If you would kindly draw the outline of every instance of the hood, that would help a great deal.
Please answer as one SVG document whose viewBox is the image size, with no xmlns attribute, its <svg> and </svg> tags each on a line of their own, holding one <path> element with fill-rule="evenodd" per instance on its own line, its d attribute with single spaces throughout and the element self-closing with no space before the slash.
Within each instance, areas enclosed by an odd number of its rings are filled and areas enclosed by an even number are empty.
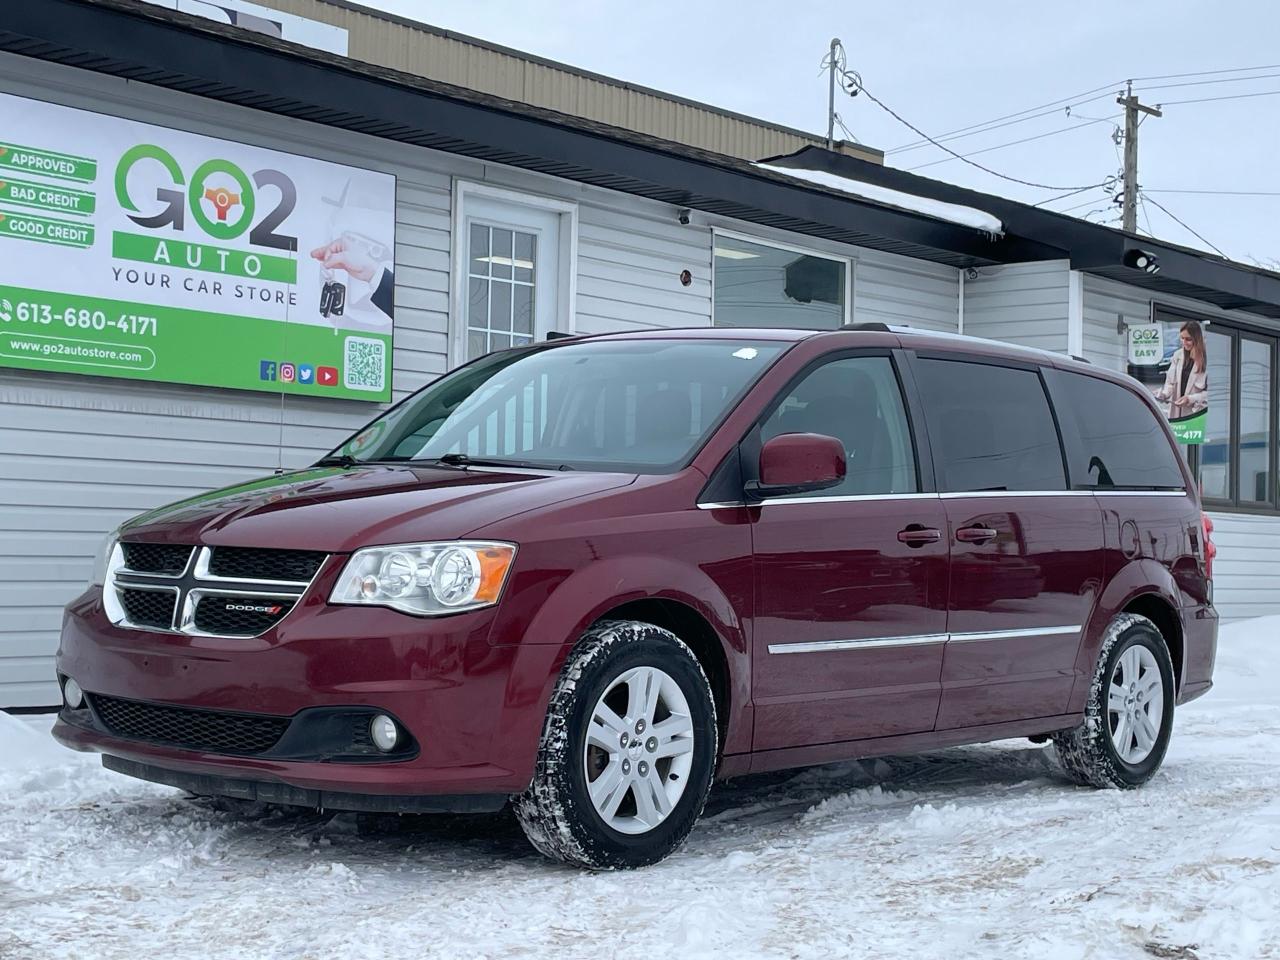
<svg viewBox="0 0 1280 960">
<path fill-rule="evenodd" d="M 130 540 L 311 550 L 342 554 L 366 545 L 458 539 L 481 527 L 534 508 L 627 485 L 636 479 L 626 474 L 528 471 L 373 464 L 351 468 L 331 467 L 306 469 L 225 488 L 153 510 L 126 523 L 121 533 Z"/>
</svg>

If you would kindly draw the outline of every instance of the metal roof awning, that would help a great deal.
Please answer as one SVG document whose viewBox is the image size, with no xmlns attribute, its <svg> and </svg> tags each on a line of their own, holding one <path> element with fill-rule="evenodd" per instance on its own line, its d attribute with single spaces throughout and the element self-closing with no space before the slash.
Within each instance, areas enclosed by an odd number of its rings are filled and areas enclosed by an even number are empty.
<svg viewBox="0 0 1280 960">
<path fill-rule="evenodd" d="M 42 0 L 38 3 L 9 3 L 0 8 L 0 49 L 19 54 L 339 128 L 548 174 L 770 227 L 960 267 L 1068 258 L 1077 269 L 1227 307 L 1280 318 L 1280 276 L 1182 247 L 1124 233 L 992 195 L 983 194 L 813 147 L 768 162 L 774 166 L 823 171 L 904 194 L 985 211 L 1002 221 L 1005 233 L 997 237 L 969 226 L 764 169 L 752 163 L 307 48 L 133 0 Z M 1121 266 L 1126 251 L 1138 246 L 1156 252 L 1164 269 L 1155 278 Z"/>
</svg>

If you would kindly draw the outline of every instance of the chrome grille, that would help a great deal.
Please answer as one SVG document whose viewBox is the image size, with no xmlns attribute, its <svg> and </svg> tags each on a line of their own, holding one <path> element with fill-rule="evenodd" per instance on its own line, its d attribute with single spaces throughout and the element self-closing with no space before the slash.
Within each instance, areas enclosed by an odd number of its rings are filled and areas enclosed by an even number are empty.
<svg viewBox="0 0 1280 960">
<path fill-rule="evenodd" d="M 323 552 L 231 547 L 213 547 L 207 569 L 212 576 L 220 578 L 266 581 L 310 582 L 327 556 Z"/>
<path fill-rule="evenodd" d="M 285 617 L 294 605 L 294 600 L 285 598 L 205 593 L 201 592 L 194 600 L 193 624 L 198 632 L 216 635 L 239 636 L 255 636 L 264 632 Z"/>
<path fill-rule="evenodd" d="M 111 561 L 103 603 L 112 622 L 125 628 L 157 630 L 200 636 L 247 638 L 257 637 L 275 626 L 295 608 L 328 556 L 322 552 L 231 547 L 195 547 L 182 545 L 121 543 Z"/>
<path fill-rule="evenodd" d="M 167 576 L 179 576 L 185 571 L 191 556 L 193 547 L 182 545 L 139 543 L 121 543 L 125 567 L 132 571 Z"/>
<path fill-rule="evenodd" d="M 120 599 L 129 623 L 133 625 L 166 629 L 172 627 L 177 601 L 177 591 L 172 589 L 147 589 L 125 588 L 119 590 Z"/>
</svg>

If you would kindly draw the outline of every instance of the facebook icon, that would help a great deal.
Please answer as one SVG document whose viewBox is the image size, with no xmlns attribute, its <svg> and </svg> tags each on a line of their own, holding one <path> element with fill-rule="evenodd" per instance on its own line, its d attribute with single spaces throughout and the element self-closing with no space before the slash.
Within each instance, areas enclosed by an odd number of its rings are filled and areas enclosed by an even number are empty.
<svg viewBox="0 0 1280 960">
<path fill-rule="evenodd" d="M 260 379 L 264 381 L 273 381 L 277 379 L 276 369 L 277 365 L 275 361 L 265 360 L 260 360 Z"/>
</svg>

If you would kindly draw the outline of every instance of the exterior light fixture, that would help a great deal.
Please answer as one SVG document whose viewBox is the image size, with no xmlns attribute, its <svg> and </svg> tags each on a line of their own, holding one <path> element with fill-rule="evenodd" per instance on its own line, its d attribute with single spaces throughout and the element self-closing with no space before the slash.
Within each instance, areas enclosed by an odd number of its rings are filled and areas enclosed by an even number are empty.
<svg viewBox="0 0 1280 960">
<path fill-rule="evenodd" d="M 1127 267 L 1139 270 L 1152 275 L 1157 274 L 1161 269 L 1158 258 L 1155 254 L 1139 249 L 1132 249 L 1125 252 L 1123 260 L 1123 264 Z"/>
</svg>

